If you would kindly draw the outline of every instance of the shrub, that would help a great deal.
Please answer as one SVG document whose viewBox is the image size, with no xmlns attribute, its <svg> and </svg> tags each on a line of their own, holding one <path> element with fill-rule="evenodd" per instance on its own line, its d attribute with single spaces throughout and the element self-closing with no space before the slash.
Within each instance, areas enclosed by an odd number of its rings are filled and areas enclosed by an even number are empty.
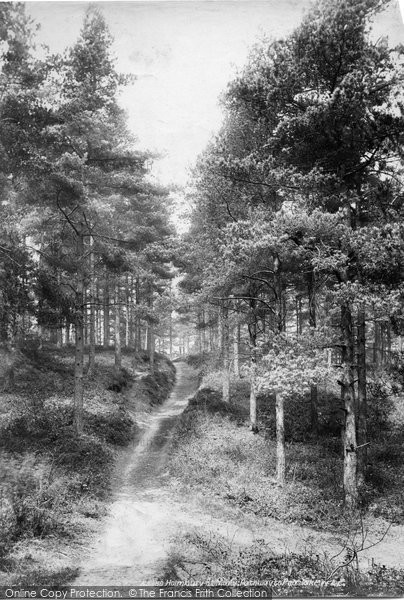
<svg viewBox="0 0 404 600">
<path fill-rule="evenodd" d="M 271 590 L 274 596 L 308 597 L 312 596 L 395 595 L 402 595 L 404 584 L 404 570 L 373 564 L 371 568 L 361 569 L 349 545 L 335 556 L 321 555 L 313 550 L 308 549 L 303 552 L 290 552 L 276 553 L 273 549 L 273 543 L 269 544 L 263 539 L 257 539 L 248 545 L 238 546 L 231 540 L 212 531 L 195 530 L 174 539 L 176 549 L 169 553 L 168 558 L 162 572 L 162 578 L 178 579 L 217 580 L 226 580 L 233 585 L 243 585 L 243 581 L 261 581 L 263 585 Z"/>
<path fill-rule="evenodd" d="M 24 461 L 19 468 L 8 469 L 6 474 L 7 484 L 3 486 L 1 502 L 0 519 L 1 524 L 0 531 L 0 553 L 6 553 L 12 543 L 24 537 L 42 537 L 64 528 L 67 485 L 65 478 L 52 474 L 50 468 L 38 469 L 32 458 Z"/>
<path fill-rule="evenodd" d="M 88 487 L 96 487 L 104 482 L 106 478 L 105 471 L 111 466 L 112 460 L 112 453 L 105 443 L 93 435 L 85 434 L 78 436 L 74 430 L 68 431 L 66 429 L 64 437 L 57 440 L 55 451 L 55 463 L 68 471 L 78 471 Z"/>
<path fill-rule="evenodd" d="M 208 388 L 201 388 L 190 400 L 187 407 L 178 420 L 176 428 L 176 433 L 174 437 L 174 446 L 178 443 L 179 439 L 196 432 L 199 416 L 216 415 L 226 417 L 240 424 L 244 423 L 246 414 L 245 408 L 237 404 L 223 402 L 221 395 L 218 391 Z"/>
<path fill-rule="evenodd" d="M 169 372 L 165 371 L 157 371 L 151 373 L 142 378 L 141 383 L 144 392 L 147 394 L 152 405 L 156 404 L 160 404 L 167 398 L 167 394 L 171 388 L 175 379 L 175 371 L 170 370 Z"/>
<path fill-rule="evenodd" d="M 59 587 L 68 584 L 78 576 L 80 568 L 68 566 L 56 567 L 54 569 L 45 567 L 39 567 L 33 568 L 32 565 L 24 564 L 19 564 L 18 566 L 17 573 L 9 578 L 8 585 L 23 587 L 42 586 L 55 586 Z"/>
<path fill-rule="evenodd" d="M 124 409 L 122 409 L 104 414 L 86 414 L 85 426 L 88 433 L 92 433 L 103 439 L 108 443 L 121 446 L 125 446 L 133 437 L 135 430 L 135 424 L 133 420 Z"/>
<path fill-rule="evenodd" d="M 26 401 L 24 405 L 18 407 L 3 426 L 0 439 L 0 445 L 4 448 L 14 451 L 20 451 L 26 448 L 38 445 L 51 445 L 57 440 L 63 430 L 71 426 L 73 422 L 73 408 L 69 406 L 57 404 L 45 404 L 42 398 L 38 398 L 33 395 L 30 399 Z"/>
<path fill-rule="evenodd" d="M 114 370 L 111 379 L 107 386 L 107 389 L 118 393 L 122 392 L 129 384 L 132 380 L 130 373 L 125 368 L 121 368 L 117 371 Z"/>
<path fill-rule="evenodd" d="M 389 431 L 391 428 L 390 416 L 394 407 L 391 390 L 383 381 L 375 381 L 373 382 L 369 382 L 367 387 L 368 397 L 368 410 L 367 423 L 368 435 L 373 438 L 377 438 Z"/>
</svg>

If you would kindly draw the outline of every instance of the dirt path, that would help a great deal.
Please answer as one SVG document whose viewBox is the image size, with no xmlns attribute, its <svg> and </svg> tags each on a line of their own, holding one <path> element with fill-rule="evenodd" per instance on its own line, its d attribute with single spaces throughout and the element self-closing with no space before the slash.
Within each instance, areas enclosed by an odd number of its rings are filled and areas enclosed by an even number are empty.
<svg viewBox="0 0 404 600">
<path fill-rule="evenodd" d="M 100 534 L 88 551 L 88 559 L 84 559 L 79 577 L 74 581 L 74 585 L 119 585 L 143 583 L 156 577 L 160 563 L 166 557 L 166 544 L 175 526 L 176 518 L 182 519 L 170 496 L 168 488 L 164 484 L 168 478 L 165 469 L 167 449 L 177 417 L 185 408 L 189 398 L 194 392 L 197 386 L 195 371 L 183 363 L 178 363 L 175 387 L 165 404 L 148 416 L 141 432 L 134 444 L 122 457 L 118 463 L 115 476 L 116 495 L 108 515 L 102 522 Z"/>
<path fill-rule="evenodd" d="M 239 546 L 261 538 L 270 543 L 275 552 L 314 550 L 332 555 L 341 548 L 336 536 L 293 524 L 282 523 L 273 519 L 266 519 L 258 523 L 241 514 L 238 520 L 234 515 L 216 514 L 204 509 L 201 502 L 194 498 L 180 498 L 167 483 L 166 460 L 168 447 L 176 420 L 196 388 L 196 373 L 184 363 L 177 363 L 177 382 L 169 398 L 162 407 L 149 414 L 142 425 L 143 429 L 132 447 L 122 456 L 117 466 L 115 478 L 116 495 L 108 515 L 102 522 L 99 535 L 87 552 L 88 558 L 83 561 L 80 575 L 73 583 L 77 585 L 130 585 L 151 584 L 160 577 L 174 536 L 182 532 L 196 531 L 217 533 Z M 391 566 L 401 566 L 402 558 L 398 549 L 403 545 L 404 527 L 393 527 L 384 541 L 362 555 L 362 560 L 369 561 L 373 558 L 379 563 Z"/>
</svg>

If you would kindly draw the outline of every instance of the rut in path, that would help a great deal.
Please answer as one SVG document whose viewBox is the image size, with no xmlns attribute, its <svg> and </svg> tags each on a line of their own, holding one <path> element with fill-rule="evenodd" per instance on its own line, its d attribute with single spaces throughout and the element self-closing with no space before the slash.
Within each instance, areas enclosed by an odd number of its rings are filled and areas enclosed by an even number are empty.
<svg viewBox="0 0 404 600">
<path fill-rule="evenodd" d="M 132 585 L 154 580 L 159 575 L 159 567 L 166 556 L 166 550 L 177 519 L 181 521 L 181 514 L 175 514 L 179 510 L 172 501 L 164 483 L 168 476 L 165 470 L 167 450 L 178 417 L 187 405 L 189 397 L 195 392 L 197 385 L 195 371 L 183 363 L 176 363 L 177 371 L 176 383 L 171 394 L 164 405 L 151 414 L 135 445 L 130 450 L 119 464 L 120 470 L 115 476 L 116 495 L 108 515 L 102 523 L 100 534 L 89 550 L 89 557 L 82 565 L 80 574 L 73 585 Z"/>
</svg>

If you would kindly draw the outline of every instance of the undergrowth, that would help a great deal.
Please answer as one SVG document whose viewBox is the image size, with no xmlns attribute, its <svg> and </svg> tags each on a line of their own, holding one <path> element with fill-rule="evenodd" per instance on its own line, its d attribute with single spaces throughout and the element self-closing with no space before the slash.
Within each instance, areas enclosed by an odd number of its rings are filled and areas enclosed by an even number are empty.
<svg viewBox="0 0 404 600">
<path fill-rule="evenodd" d="M 123 356 L 124 367 L 117 373 L 113 366 L 113 353 L 105 351 L 97 355 L 96 368 L 92 376 L 85 379 L 84 433 L 78 436 L 74 430 L 72 398 L 73 386 L 72 349 L 44 348 L 43 353 L 34 347 L 35 352 L 29 352 L 25 360 L 18 361 L 13 386 L 4 395 L 0 416 L 0 580 L 8 585 L 62 584 L 74 576 L 71 565 L 61 564 L 46 565 L 41 558 L 34 560 L 22 550 L 30 541 L 60 539 L 66 544 L 72 543 L 83 534 L 84 519 L 96 519 L 103 515 L 110 494 L 109 477 L 113 464 L 115 448 L 127 445 L 138 430 L 129 409 L 129 401 L 124 392 L 133 382 L 132 367 L 133 356 Z M 157 396 L 160 402 L 173 383 L 175 370 L 164 357 L 157 357 L 155 375 L 145 377 L 149 382 L 144 389 L 153 388 L 153 393 L 142 395 L 137 387 L 138 399 L 152 404 Z M 148 373 L 146 361 L 136 355 L 138 372 Z M 158 373 L 161 365 L 164 374 Z"/>
<path fill-rule="evenodd" d="M 310 424 L 307 418 L 307 398 L 293 398 L 287 403 L 286 436 L 286 485 L 278 488 L 275 477 L 276 450 L 273 397 L 259 397 L 259 433 L 255 436 L 248 427 L 248 381 L 231 379 L 230 404 L 222 403 L 219 377 L 213 372 L 203 376 L 202 387 L 191 401 L 179 421 L 171 452 L 169 465 L 173 486 L 183 492 L 196 494 L 205 505 L 220 513 L 224 508 L 232 513 L 235 520 L 240 520 L 240 512 L 258 524 L 268 518 L 347 536 L 360 524 L 376 534 L 389 525 L 374 519 L 381 517 L 391 523 L 402 523 L 404 500 L 402 493 L 404 447 L 402 433 L 383 408 L 382 394 L 376 389 L 369 411 L 369 431 L 373 438 L 369 451 L 369 467 L 365 484 L 361 489 L 360 507 L 353 515 L 343 507 L 342 455 L 335 394 L 330 389 L 323 401 L 318 435 L 310 435 Z M 345 564 L 342 556 L 336 566 L 344 586 L 332 590 L 327 579 L 337 564 L 325 556 L 314 558 L 306 553 L 291 555 L 273 554 L 264 542 L 238 550 L 221 549 L 217 561 L 212 558 L 221 544 L 204 541 L 179 538 L 175 543 L 177 547 L 167 564 L 167 572 L 173 579 L 196 577 L 200 580 L 214 573 L 219 577 L 237 576 L 259 578 L 265 571 L 266 577 L 294 579 L 293 573 L 306 573 L 308 579 L 322 579 L 327 582 L 322 588 L 311 589 L 308 593 L 403 593 L 404 572 L 374 564 L 366 570 L 350 561 L 343 569 L 340 564 Z M 281 594 L 303 594 L 309 591 L 295 586 L 292 590 L 286 587 L 275 592 Z M 202 544 L 208 544 L 210 557 L 202 552 Z"/>
<path fill-rule="evenodd" d="M 404 570 L 388 568 L 374 564 L 366 570 L 359 568 L 358 563 L 349 555 L 349 548 L 343 548 L 339 555 L 331 556 L 314 548 L 308 548 L 303 553 L 291 552 L 276 553 L 264 539 L 257 539 L 247 545 L 242 545 L 213 531 L 203 531 L 196 529 L 186 534 L 178 536 L 173 540 L 173 548 L 164 565 L 160 578 L 164 580 L 193 580 L 214 584 L 246 586 L 246 582 L 253 582 L 268 589 L 275 596 L 329 596 L 378 595 L 401 596 L 404 590 Z"/>
</svg>

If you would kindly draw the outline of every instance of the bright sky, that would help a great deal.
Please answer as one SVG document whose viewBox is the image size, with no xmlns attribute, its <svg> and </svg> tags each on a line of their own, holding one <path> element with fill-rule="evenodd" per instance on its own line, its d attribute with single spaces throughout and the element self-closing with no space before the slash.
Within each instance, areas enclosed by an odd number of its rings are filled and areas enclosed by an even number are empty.
<svg viewBox="0 0 404 600">
<path fill-rule="evenodd" d="M 115 39 L 114 47 L 119 71 L 136 74 L 138 78 L 134 85 L 124 91 L 121 102 L 128 111 L 130 127 L 137 136 L 141 147 L 165 153 L 165 157 L 155 163 L 154 172 L 165 183 L 185 184 L 188 170 L 220 125 L 222 116 L 217 99 L 238 69 L 245 63 L 249 48 L 261 33 L 274 37 L 280 37 L 291 31 L 299 22 L 304 11 L 309 4 L 308 0 L 134 0 L 128 2 L 114 1 L 94 2 L 101 9 Z M 61 51 L 74 42 L 79 33 L 88 2 L 47 2 L 31 1 L 26 3 L 28 13 L 41 25 L 37 40 L 48 45 L 51 51 Z M 404 0 L 392 0 L 391 7 L 379 18 L 375 28 L 379 35 L 388 35 L 392 44 L 404 41 L 404 27 L 400 15 L 398 1 L 404 15 Z"/>
</svg>

